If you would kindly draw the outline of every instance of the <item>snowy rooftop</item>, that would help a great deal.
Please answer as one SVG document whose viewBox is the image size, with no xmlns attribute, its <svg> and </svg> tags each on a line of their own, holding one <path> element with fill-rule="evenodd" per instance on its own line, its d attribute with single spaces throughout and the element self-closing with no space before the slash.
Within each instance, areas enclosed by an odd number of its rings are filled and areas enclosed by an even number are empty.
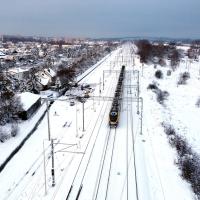
<svg viewBox="0 0 200 200">
<path fill-rule="evenodd" d="M 24 110 L 28 110 L 40 97 L 39 95 L 28 92 L 25 92 L 17 95 L 20 97 L 23 107 Z"/>
<path fill-rule="evenodd" d="M 43 85 L 48 85 L 48 84 L 50 80 L 50 79 L 47 74 L 46 75 L 43 71 L 39 71 L 41 72 L 36 73 L 37 78 L 38 76 L 38 81 Z"/>
<path fill-rule="evenodd" d="M 48 85 L 49 79 L 50 78 L 48 78 L 42 77 L 44 78 L 40 78 L 40 83 L 43 85 Z"/>
<path fill-rule="evenodd" d="M 9 71 L 11 73 L 19 73 L 27 71 L 29 71 L 29 69 L 28 68 L 24 69 L 26 68 L 23 69 L 19 67 L 17 68 L 10 68 Z"/>
<path fill-rule="evenodd" d="M 5 56 L 5 54 L 1 52 L 0 51 L 0 56 Z"/>
<path fill-rule="evenodd" d="M 56 73 L 50 68 L 43 70 L 52 77 L 55 77 Z"/>
</svg>

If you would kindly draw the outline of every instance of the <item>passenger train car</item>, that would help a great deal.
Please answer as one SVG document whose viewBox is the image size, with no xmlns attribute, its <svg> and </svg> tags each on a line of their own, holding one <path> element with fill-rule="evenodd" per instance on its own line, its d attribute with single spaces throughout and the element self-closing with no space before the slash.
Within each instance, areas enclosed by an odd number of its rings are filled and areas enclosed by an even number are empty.
<svg viewBox="0 0 200 200">
<path fill-rule="evenodd" d="M 119 123 L 119 118 L 121 106 L 121 100 L 123 92 L 123 85 L 125 70 L 125 66 L 122 66 L 121 69 L 117 85 L 114 96 L 111 108 L 109 115 L 109 123 L 110 127 L 117 127 L 118 123 Z"/>
</svg>

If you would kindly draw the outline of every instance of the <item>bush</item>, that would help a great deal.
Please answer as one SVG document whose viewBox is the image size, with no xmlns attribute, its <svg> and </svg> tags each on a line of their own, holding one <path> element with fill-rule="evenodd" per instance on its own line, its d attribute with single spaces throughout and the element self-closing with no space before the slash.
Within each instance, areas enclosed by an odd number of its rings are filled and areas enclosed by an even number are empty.
<svg viewBox="0 0 200 200">
<path fill-rule="evenodd" d="M 1 128 L 0 129 L 0 142 L 4 143 L 8 138 L 8 136 L 6 132 Z"/>
<path fill-rule="evenodd" d="M 199 98 L 196 103 L 196 106 L 199 107 L 200 107 L 200 98 Z"/>
<path fill-rule="evenodd" d="M 163 122 L 162 125 L 166 134 L 169 136 L 171 135 L 175 135 L 175 130 L 172 125 L 169 125 Z"/>
<path fill-rule="evenodd" d="M 177 66 L 178 64 L 179 66 L 180 60 L 180 54 L 177 49 L 174 49 L 172 52 L 171 57 L 170 55 L 172 69 L 175 70 Z"/>
<path fill-rule="evenodd" d="M 18 132 L 18 128 L 17 124 L 12 124 L 11 131 L 11 136 L 14 137 L 16 136 Z"/>
<path fill-rule="evenodd" d="M 197 199 L 200 199 L 200 157 L 194 152 L 192 150 L 190 146 L 187 142 L 186 139 L 181 136 L 177 135 L 175 130 L 172 125 L 168 124 L 163 122 L 162 125 L 164 127 L 164 131 L 167 135 L 170 143 L 172 146 L 173 147 L 175 147 L 178 155 L 178 166 L 181 171 L 181 175 L 183 178 L 184 179 L 190 183 L 194 192 L 197 196 Z"/>
<path fill-rule="evenodd" d="M 157 96 L 157 99 L 158 103 L 163 104 L 165 100 L 166 100 L 169 95 L 170 94 L 166 91 L 162 91 L 161 89 L 157 88 L 159 87 L 155 84 L 157 83 L 153 83 L 148 85 L 147 89 L 151 89 Z"/>
<path fill-rule="evenodd" d="M 180 158 L 179 163 L 181 163 L 182 174 L 183 178 L 185 178 L 187 180 L 191 180 L 192 178 L 193 173 L 195 170 L 194 163 L 193 165 L 193 160 L 188 158 L 183 158 L 185 159 L 181 159 Z"/>
<path fill-rule="evenodd" d="M 190 78 L 190 73 L 188 72 L 183 72 L 185 73 L 181 73 L 177 84 L 181 85 L 185 85 L 187 80 Z"/>
<path fill-rule="evenodd" d="M 158 89 L 157 85 L 154 83 L 150 84 L 149 84 L 147 88 L 147 89 L 156 90 Z"/>
<path fill-rule="evenodd" d="M 157 99 L 158 103 L 163 104 L 165 100 L 166 100 L 169 95 L 170 94 L 166 91 L 163 91 L 159 89 L 157 91 L 156 89 Z"/>
<path fill-rule="evenodd" d="M 162 67 L 166 65 L 166 63 L 164 59 L 159 59 L 159 63 L 161 67 L 162 65 Z"/>
<path fill-rule="evenodd" d="M 190 183 L 194 192 L 197 196 L 198 199 L 200 199 L 200 159 L 198 155 L 193 153 L 193 155 L 191 156 L 185 156 L 181 158 L 179 158 L 179 168 L 181 169 L 182 173 L 182 177 Z"/>
<path fill-rule="evenodd" d="M 171 143 L 172 147 L 175 147 L 179 156 L 181 157 L 192 153 L 191 147 L 188 144 L 184 138 L 176 134 L 176 132 L 173 126 L 169 124 L 167 124 L 163 122 L 162 125 L 164 129 L 164 131 L 167 135 L 169 139 L 170 145 Z"/>
<path fill-rule="evenodd" d="M 171 70 L 167 70 L 167 76 L 170 76 L 171 74 Z"/>
<path fill-rule="evenodd" d="M 159 79 L 162 79 L 163 78 L 163 74 L 161 70 L 157 70 L 155 73 L 155 77 Z"/>
<path fill-rule="evenodd" d="M 191 148 L 188 144 L 185 139 L 180 136 L 176 135 L 174 139 L 174 147 L 175 147 L 177 151 L 179 156 L 182 157 L 188 155 L 190 155 L 192 153 Z"/>
</svg>

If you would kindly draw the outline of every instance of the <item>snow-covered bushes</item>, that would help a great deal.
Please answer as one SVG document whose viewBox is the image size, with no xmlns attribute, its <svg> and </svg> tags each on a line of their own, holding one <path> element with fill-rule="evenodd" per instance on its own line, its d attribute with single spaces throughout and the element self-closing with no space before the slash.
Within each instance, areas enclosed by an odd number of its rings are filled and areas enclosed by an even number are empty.
<svg viewBox="0 0 200 200">
<path fill-rule="evenodd" d="M 157 87 L 159 86 L 156 85 L 156 83 L 151 83 L 153 84 L 149 84 L 147 88 L 147 89 L 151 89 L 156 95 L 156 100 L 157 98 L 158 103 L 163 104 L 164 104 L 164 101 L 168 98 L 169 94 L 167 91 L 163 91 Z"/>
<path fill-rule="evenodd" d="M 184 179 L 190 183 L 194 192 L 197 196 L 198 199 L 200 199 L 200 156 L 193 152 L 190 146 L 186 140 L 186 139 L 176 133 L 176 132 L 172 125 L 171 125 L 164 122 L 162 124 L 164 131 L 167 135 L 169 140 L 170 145 L 176 149 L 178 156 L 178 160 L 177 164 L 179 168 L 181 171 L 181 175 Z"/>
<path fill-rule="evenodd" d="M 184 138 L 180 136 L 175 134 L 173 140 L 171 137 L 170 140 L 170 144 L 174 147 L 175 147 L 177 151 L 179 156 L 182 157 L 186 156 L 187 155 L 191 155 L 192 151 L 191 153 L 191 148 L 186 141 L 185 138 Z"/>
<path fill-rule="evenodd" d="M 157 99 L 158 103 L 163 104 L 165 100 L 166 100 L 169 95 L 170 94 L 166 91 L 163 91 L 159 89 L 157 90 L 155 91 L 157 92 L 155 92 L 157 96 Z"/>
<path fill-rule="evenodd" d="M 190 73 L 188 72 L 183 72 L 185 73 L 181 73 L 179 79 L 177 83 L 179 85 L 185 85 L 187 81 L 190 77 Z"/>
<path fill-rule="evenodd" d="M 192 154 L 192 152 L 191 148 L 184 138 L 182 136 L 178 135 L 177 134 L 173 126 L 169 124 L 167 124 L 163 122 L 162 125 L 164 129 L 164 131 L 167 135 L 170 143 L 172 147 L 176 148 L 177 152 L 180 157 L 184 156 L 188 154 Z"/>
<path fill-rule="evenodd" d="M 0 142 L 2 142 L 2 143 L 6 141 L 8 138 L 8 136 L 6 132 L 1 128 L 0 129 Z"/>
<path fill-rule="evenodd" d="M 158 60 L 160 61 L 157 63 L 161 64 L 159 65 L 163 67 L 166 66 L 166 62 L 165 59 L 162 58 Z"/>
<path fill-rule="evenodd" d="M 155 73 L 155 77 L 159 79 L 162 79 L 163 78 L 163 74 L 161 70 L 157 70 Z"/>
<path fill-rule="evenodd" d="M 200 98 L 199 98 L 196 103 L 195 105 L 198 107 L 200 107 Z"/>
<path fill-rule="evenodd" d="M 12 124 L 11 129 L 11 136 L 14 137 L 16 136 L 18 132 L 18 128 L 17 124 Z"/>
<path fill-rule="evenodd" d="M 180 54 L 178 50 L 177 49 L 173 49 L 170 56 L 168 57 L 170 57 L 171 65 L 173 71 L 176 69 L 180 62 Z"/>
<path fill-rule="evenodd" d="M 18 132 L 18 128 L 17 124 L 10 124 L 12 125 L 0 126 L 0 142 L 2 142 L 2 143 L 9 139 L 9 138 L 14 137 L 16 136 Z"/>
<path fill-rule="evenodd" d="M 165 58 L 172 54 L 174 51 L 175 47 L 173 47 L 173 48 L 167 45 L 161 44 L 163 43 L 155 44 L 154 44 L 147 40 L 139 40 L 135 42 L 135 43 L 138 49 L 138 52 L 137 52 L 140 57 L 140 61 L 143 63 L 151 63 L 158 64 L 162 66 L 166 65 Z"/>
<path fill-rule="evenodd" d="M 200 199 L 200 156 L 192 152 L 192 154 L 186 154 L 186 155 L 179 158 L 179 163 L 178 161 L 179 168 L 182 172 L 182 177 L 190 183 L 194 192 L 197 196 L 198 199 Z"/>
<path fill-rule="evenodd" d="M 170 76 L 171 74 L 171 70 L 167 70 L 167 76 Z"/>
<path fill-rule="evenodd" d="M 174 130 L 173 126 L 170 125 L 163 122 L 162 125 L 166 134 L 169 136 L 171 135 L 175 135 L 175 128 Z"/>
<path fill-rule="evenodd" d="M 149 84 L 147 88 L 147 89 L 156 90 L 159 88 L 157 87 L 156 83 L 151 83 L 153 84 Z"/>
<path fill-rule="evenodd" d="M 0 94 L 1 92 L 0 99 L 0 125 L 4 126 L 5 124 L 10 123 L 14 120 L 17 120 L 17 114 L 22 108 L 22 106 L 20 102 L 20 99 L 15 96 L 15 92 L 16 92 L 15 88 L 13 87 L 13 83 L 4 73 L 0 74 L 0 83 L 1 81 L 0 90 Z"/>
</svg>

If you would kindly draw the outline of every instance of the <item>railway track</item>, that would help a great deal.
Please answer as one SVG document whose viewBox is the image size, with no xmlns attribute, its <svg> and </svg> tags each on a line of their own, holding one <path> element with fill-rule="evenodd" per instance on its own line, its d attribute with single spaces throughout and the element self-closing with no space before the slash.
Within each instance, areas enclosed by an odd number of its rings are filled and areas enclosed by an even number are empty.
<svg viewBox="0 0 200 200">
<path fill-rule="evenodd" d="M 93 198 L 91 199 L 95 200 L 99 198 L 99 193 L 100 195 L 100 199 L 106 199 L 107 197 L 109 187 L 110 175 L 112 166 L 112 162 L 113 158 L 115 144 L 116 132 L 117 129 L 115 128 L 109 128 L 106 141 L 103 152 L 101 158 L 101 162 L 99 166 L 97 179 L 96 180 L 95 189 L 93 193 Z M 103 195 L 104 197 L 104 198 L 102 197 Z M 106 180 L 101 180 L 104 179 Z"/>
<path fill-rule="evenodd" d="M 87 166 L 78 189 L 77 190 L 76 195 L 68 199 L 84 199 L 88 198 L 88 193 L 91 194 L 89 199 L 96 200 L 109 199 L 113 199 L 113 195 L 117 200 L 121 195 L 121 199 L 134 199 L 139 200 L 138 193 L 135 153 L 134 146 L 135 140 L 133 125 L 131 122 L 133 122 L 133 103 L 128 101 L 124 103 L 127 109 L 123 114 L 126 120 L 126 126 L 124 127 L 112 128 L 107 128 L 107 130 L 104 139 L 103 147 L 100 155 L 93 160 L 90 158 Z M 95 169 L 95 173 L 91 172 L 93 168 L 88 166 L 94 166 L 93 162 L 97 162 L 98 157 L 101 160 L 98 163 L 98 170 Z M 134 177 L 134 181 L 129 181 L 129 174 Z M 126 96 L 132 97 L 131 90 L 129 94 L 126 90 L 125 93 L 127 92 Z M 94 149 L 92 149 L 91 156 L 92 154 L 96 155 Z M 123 154 L 119 155 L 119 148 L 122 153 Z M 118 185 L 116 188 L 114 185 L 116 182 Z M 129 195 L 129 191 L 134 194 Z M 88 185 L 88 182 L 94 183 Z M 123 132 L 124 128 L 125 128 L 126 132 Z M 133 192 L 132 189 L 133 187 L 135 187 Z M 94 176 L 96 178 L 90 178 Z M 126 190 L 123 190 L 125 186 Z M 94 144 L 96 145 L 96 141 Z"/>
<path fill-rule="evenodd" d="M 136 134 L 134 134 L 134 130 L 133 123 L 134 123 L 133 118 L 134 120 L 133 113 L 133 104 L 131 101 L 130 106 L 127 102 L 127 114 L 128 116 L 128 111 L 129 109 L 130 117 L 130 123 L 131 121 L 130 125 L 131 131 L 132 147 L 133 162 L 134 166 L 134 174 L 135 190 L 135 195 L 137 200 L 139 200 L 138 188 L 137 173 L 136 159 L 135 144 Z M 133 95 L 133 90 L 132 92 L 130 88 L 130 91 L 129 96 L 132 97 Z M 128 169 L 129 171 L 128 164 L 128 154 L 127 157 L 127 175 L 128 173 Z M 131 77 L 129 80 L 129 84 L 131 85 L 132 84 Z M 127 146 L 128 144 L 128 138 L 127 140 Z M 128 183 L 128 177 L 127 179 L 127 185 Z M 127 94 L 128 96 L 128 91 Z M 128 196 L 128 191 L 127 194 Z M 127 150 L 128 152 L 128 149 Z"/>
<path fill-rule="evenodd" d="M 135 144 L 134 138 L 134 134 L 132 122 L 133 120 L 132 102 L 122 102 L 126 104 L 127 110 L 124 114 L 126 117 L 126 134 L 119 129 L 122 127 L 114 128 L 108 128 L 105 139 L 102 152 L 101 150 L 101 156 L 99 157 L 100 161 L 98 164 L 98 171 L 94 173 L 90 174 L 90 176 L 95 176 L 95 180 L 93 182 L 94 187 L 86 186 L 88 183 L 88 179 L 92 179 L 87 174 L 81 182 L 77 195 L 74 199 L 78 200 L 79 199 L 85 199 L 87 197 L 88 193 L 92 194 L 89 199 L 96 200 L 109 199 L 113 199 L 113 194 L 116 193 L 125 193 L 126 190 L 126 195 L 122 195 L 122 199 L 128 199 L 133 199 L 139 200 L 138 195 L 137 180 L 135 159 L 134 142 Z M 134 179 L 134 194 L 129 195 L 129 187 L 133 188 L 133 186 L 129 185 L 133 182 L 129 182 L 129 170 L 133 172 L 130 173 L 131 176 L 133 174 Z M 120 181 L 118 181 L 116 189 L 114 185 L 119 176 L 121 176 Z M 123 152 L 123 155 L 119 155 L 118 149 Z M 132 97 L 131 91 L 129 95 L 128 93 L 125 95 Z M 117 199 L 120 195 L 114 195 Z M 87 173 L 89 172 L 91 168 L 88 168 Z M 134 140 L 130 140 L 132 135 Z M 122 179 L 125 180 L 124 186 Z M 133 164 L 130 165 L 131 159 Z M 118 165 L 122 165 L 119 168 Z M 132 169 L 129 169 L 131 165 Z M 126 187 L 125 191 L 123 187 Z M 133 150 L 133 152 L 130 151 Z M 94 159 L 97 160 L 97 158 Z"/>
<path fill-rule="evenodd" d="M 106 123 L 107 125 L 107 117 L 110 104 L 111 103 L 107 102 L 104 101 L 97 119 L 92 131 L 91 136 L 88 142 L 85 150 L 85 154 L 82 157 L 75 175 L 70 188 L 67 195 L 66 199 L 78 199 L 83 186 L 83 183 L 90 164 L 95 146 L 97 142 L 97 138 L 99 140 L 101 129 L 103 125 L 104 128 Z M 107 91 L 107 94 L 112 92 L 113 89 L 112 80 L 113 82 L 115 77 L 113 77 L 111 81 L 110 86 Z M 74 185 L 77 185 L 77 180 L 78 182 L 79 188 L 74 188 Z M 93 144 L 91 147 L 91 143 L 93 142 Z M 89 153 L 86 152 L 91 152 Z M 85 157 L 88 156 L 87 158 Z"/>
</svg>

